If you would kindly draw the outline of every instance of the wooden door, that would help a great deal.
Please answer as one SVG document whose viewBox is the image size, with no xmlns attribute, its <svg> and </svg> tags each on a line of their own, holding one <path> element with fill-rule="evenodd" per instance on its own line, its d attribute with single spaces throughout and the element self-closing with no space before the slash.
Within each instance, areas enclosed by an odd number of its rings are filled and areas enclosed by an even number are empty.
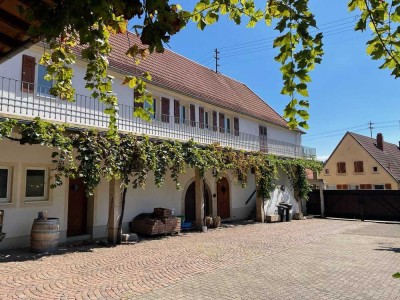
<svg viewBox="0 0 400 300">
<path fill-rule="evenodd" d="M 195 221 L 196 217 L 195 196 L 195 182 L 192 182 L 188 188 L 186 192 L 185 199 L 185 220 L 190 221 Z"/>
<path fill-rule="evenodd" d="M 86 233 L 87 223 L 87 200 L 84 183 L 81 179 L 69 179 L 69 185 L 68 208 L 68 215 L 67 236 L 74 236 L 84 234 Z"/>
<path fill-rule="evenodd" d="M 230 218 L 230 199 L 229 184 L 227 178 L 224 177 L 218 181 L 217 186 L 217 213 L 221 218 L 222 219 L 226 219 Z"/>
</svg>

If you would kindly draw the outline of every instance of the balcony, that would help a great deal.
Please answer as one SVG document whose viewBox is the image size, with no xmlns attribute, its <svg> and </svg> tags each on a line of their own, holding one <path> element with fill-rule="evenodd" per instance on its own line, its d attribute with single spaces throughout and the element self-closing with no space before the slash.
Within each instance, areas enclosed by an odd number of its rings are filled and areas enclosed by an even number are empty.
<svg viewBox="0 0 400 300">
<path fill-rule="evenodd" d="M 118 128 L 122 132 L 132 132 L 138 135 L 146 135 L 153 138 L 170 139 L 184 141 L 191 139 L 203 145 L 216 143 L 222 146 L 230 147 L 234 149 L 249 151 L 260 151 L 286 157 L 316 157 L 315 149 L 245 133 L 229 131 L 192 121 L 179 119 L 166 115 L 155 115 L 149 122 L 133 116 L 134 106 L 119 104 Z M 106 105 L 90 97 L 76 94 L 74 103 L 61 100 L 49 95 L 47 88 L 7 78 L 0 77 L 0 116 L 21 119 L 31 119 L 38 117 L 44 120 L 68 123 L 70 127 L 80 127 L 106 129 L 110 119 L 104 112 Z"/>
</svg>

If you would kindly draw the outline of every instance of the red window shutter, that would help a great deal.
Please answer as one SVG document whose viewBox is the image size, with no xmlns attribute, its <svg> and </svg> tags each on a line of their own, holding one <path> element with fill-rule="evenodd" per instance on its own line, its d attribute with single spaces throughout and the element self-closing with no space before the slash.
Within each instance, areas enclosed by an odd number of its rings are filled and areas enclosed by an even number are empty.
<svg viewBox="0 0 400 300">
<path fill-rule="evenodd" d="M 389 184 L 385 184 L 385 189 L 387 190 L 391 190 L 392 188 L 390 182 Z"/>
<path fill-rule="evenodd" d="M 204 109 L 203 107 L 199 107 L 199 126 L 200 128 L 204 128 Z"/>
<path fill-rule="evenodd" d="M 342 189 L 342 185 L 337 185 L 336 189 L 337 187 L 337 190 L 341 190 Z"/>
<path fill-rule="evenodd" d="M 366 184 L 366 189 L 372 189 L 372 184 Z"/>
<path fill-rule="evenodd" d="M 161 118 L 162 122 L 169 122 L 170 108 L 170 100 L 167 98 L 162 98 L 161 101 L 162 106 L 161 111 L 162 116 Z"/>
<path fill-rule="evenodd" d="M 355 173 L 362 173 L 364 172 L 363 165 L 363 161 L 355 161 L 354 164 L 354 169 Z"/>
<path fill-rule="evenodd" d="M 195 106 L 194 104 L 190 104 L 190 120 L 191 126 L 195 127 L 194 126 L 196 125 L 195 114 Z"/>
<path fill-rule="evenodd" d="M 180 121 L 180 101 L 178 100 L 174 100 L 174 117 L 175 123 L 179 123 Z"/>
<path fill-rule="evenodd" d="M 220 132 L 223 133 L 225 132 L 225 117 L 223 113 L 219 113 L 219 124 Z"/>
<path fill-rule="evenodd" d="M 344 184 L 343 187 L 344 190 L 348 190 L 348 185 L 346 184 Z"/>
<path fill-rule="evenodd" d="M 360 184 L 360 189 L 363 189 L 361 190 L 366 189 L 366 185 L 364 184 Z"/>
<path fill-rule="evenodd" d="M 239 130 L 240 132 L 239 125 L 239 118 L 235 117 L 234 118 L 234 132 L 236 136 L 239 136 Z"/>
<path fill-rule="evenodd" d="M 217 131 L 217 112 L 215 111 L 212 112 L 213 120 L 213 131 Z"/>
<path fill-rule="evenodd" d="M 22 55 L 22 68 L 21 73 L 22 89 L 25 93 L 26 92 L 32 93 L 34 91 L 35 75 L 35 58 L 31 56 L 26 55 Z"/>
<path fill-rule="evenodd" d="M 342 173 L 342 174 L 346 173 L 346 167 L 345 162 L 338 162 L 337 165 L 337 171 L 338 173 Z"/>
</svg>

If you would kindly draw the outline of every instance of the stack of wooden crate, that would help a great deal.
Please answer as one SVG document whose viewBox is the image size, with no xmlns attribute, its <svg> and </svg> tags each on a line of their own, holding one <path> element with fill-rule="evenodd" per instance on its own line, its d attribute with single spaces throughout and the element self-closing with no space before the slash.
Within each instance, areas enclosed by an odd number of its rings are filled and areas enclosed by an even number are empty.
<svg viewBox="0 0 400 300">
<path fill-rule="evenodd" d="M 166 234 L 179 233 L 181 230 L 181 219 L 171 215 L 171 210 L 163 208 L 155 208 L 153 214 L 141 214 L 134 218 L 134 219 L 131 223 L 131 231 L 138 234 L 147 235 L 155 235 Z"/>
</svg>

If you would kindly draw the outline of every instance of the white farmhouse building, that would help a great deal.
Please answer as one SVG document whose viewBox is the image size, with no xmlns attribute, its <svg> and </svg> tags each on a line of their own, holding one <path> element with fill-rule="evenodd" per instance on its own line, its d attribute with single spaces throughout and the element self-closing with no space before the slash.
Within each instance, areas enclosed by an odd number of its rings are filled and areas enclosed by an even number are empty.
<svg viewBox="0 0 400 300">
<path fill-rule="evenodd" d="M 218 143 L 223 146 L 249 151 L 261 151 L 287 157 L 315 156 L 315 150 L 301 146 L 302 131 L 289 131 L 286 121 L 244 84 L 207 68 L 167 49 L 163 54 L 153 54 L 138 66 L 124 55 L 128 45 L 128 39 L 124 34 L 111 37 L 113 50 L 110 60 L 110 74 L 115 77 L 114 88 L 119 98 L 119 130 L 158 139 L 193 140 L 202 144 Z M 47 210 L 48 216 L 60 218 L 61 242 L 74 239 L 103 238 L 114 229 L 119 210 L 118 199 L 119 187 L 118 182 L 105 180 L 96 188 L 94 197 L 87 200 L 80 181 L 64 179 L 64 185 L 53 189 L 48 188 L 51 174 L 51 149 L 37 145 L 23 145 L 3 139 L 0 143 L 0 209 L 5 211 L 3 230 L 8 235 L 0 244 L 0 249 L 29 246 L 29 240 L 32 223 L 39 211 Z M 85 62 L 79 61 L 74 67 L 75 72 L 74 85 L 77 93 L 75 102 L 67 102 L 56 99 L 47 92 L 52 83 L 42 79 L 46 69 L 38 63 L 43 51 L 43 46 L 34 45 L 0 64 L 0 118 L 13 118 L 28 121 L 38 116 L 45 120 L 68 124 L 72 128 L 93 128 L 106 129 L 108 125 L 107 116 L 103 113 L 104 105 L 89 97 L 90 93 L 84 87 Z M 126 230 L 130 221 L 140 213 L 152 212 L 155 207 L 174 208 L 176 215 L 186 215 L 187 219 L 194 218 L 198 213 L 194 204 L 196 191 L 194 170 L 188 170 L 180 179 L 183 189 L 177 190 L 173 181 L 168 177 L 163 187 L 157 188 L 149 177 L 146 190 L 129 188 L 123 226 Z M 234 184 L 229 173 L 218 183 L 209 172 L 204 181 L 205 215 L 218 215 L 227 220 L 247 219 L 255 204 L 255 178 L 250 173 L 246 189 Z M 122 84 L 124 74 L 139 74 L 149 70 L 153 78 L 148 87 L 153 94 L 155 115 L 150 123 L 134 117 L 133 91 Z M 293 214 L 297 209 L 292 189 L 286 175 L 282 172 L 276 189 L 266 203 L 265 211 L 272 215 L 276 209 L 276 203 L 285 200 L 294 204 Z"/>
</svg>

